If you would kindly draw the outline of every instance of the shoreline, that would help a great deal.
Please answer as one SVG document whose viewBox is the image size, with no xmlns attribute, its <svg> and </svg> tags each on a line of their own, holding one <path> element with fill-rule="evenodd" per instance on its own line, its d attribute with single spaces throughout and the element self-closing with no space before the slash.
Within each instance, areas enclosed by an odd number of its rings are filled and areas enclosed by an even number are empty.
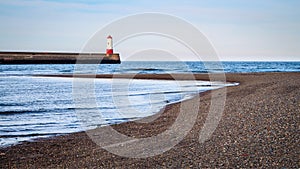
<svg viewBox="0 0 300 169">
<path fill-rule="evenodd" d="M 98 74 L 94 76 L 98 79 L 104 79 L 102 78 L 109 79 L 126 79 L 147 80 L 157 80 L 170 81 L 174 81 L 174 77 L 178 79 L 175 80 L 181 80 L 186 81 L 193 80 L 196 78 L 189 76 L 188 76 L 181 74 L 174 74 L 171 76 L 170 74 L 148 75 L 142 74 L 138 75 L 130 74 L 109 74 L 101 75 L 103 74 Z M 84 132 L 86 131 L 82 129 L 80 130 L 79 130 L 67 133 L 49 133 L 51 134 L 46 133 L 42 134 L 34 133 L 35 134 L 14 135 L 14 137 L 22 137 L 20 138 L 24 141 L 20 141 L 14 142 L 12 137 L 10 135 L 6 136 L 6 135 L 0 137 L 4 139 L 7 138 L 11 139 L 11 143 L 7 144 L 1 144 L 0 149 L 5 148 L 17 145 L 28 142 L 33 142 L 38 141 L 42 139 L 45 139 L 59 136 L 78 132 Z M 69 74 L 58 75 L 54 74 L 49 74 L 51 75 L 34 75 L 28 76 L 26 77 L 47 78 L 71 78 L 75 77 L 82 78 L 89 78 L 93 77 L 93 75 L 85 74 L 81 74 L 77 75 Z M 169 101 L 165 103 L 161 109 L 156 109 L 158 110 L 153 113 L 158 113 L 162 108 L 163 110 L 165 106 L 184 101 L 189 99 L 195 95 L 199 94 L 200 93 L 195 93 L 193 94 L 187 98 L 182 98 L 181 100 L 173 101 Z M 210 84 L 206 85 L 199 85 L 202 87 L 211 87 L 213 88 L 215 84 Z M 133 121 L 137 121 L 144 117 L 139 117 L 141 118 L 137 118 Z M 224 85 L 237 85 L 235 84 L 231 84 L 228 83 Z M 22 136 L 25 138 L 28 137 L 32 137 L 28 139 L 23 139 Z M 200 75 L 206 77 L 206 74 L 202 74 Z M 11 112 L 7 112 L 8 115 Z M 102 127 L 105 124 L 101 124 Z M 126 122 L 125 120 L 124 122 L 120 122 L 122 123 Z M 211 90 L 215 90 L 213 89 L 208 89 Z M 119 123 L 114 123 L 117 124 L 121 124 Z M 201 91 L 201 93 L 203 92 L 205 91 Z M 131 121 L 133 120 L 128 120 Z"/>
<path fill-rule="evenodd" d="M 139 159 L 120 157 L 110 153 L 98 146 L 89 139 L 85 132 L 79 132 L 51 138 L 37 140 L 34 142 L 27 142 L 7 148 L 0 148 L 0 167 L 7 168 L 47 167 L 51 168 L 56 167 L 62 168 L 65 167 L 75 168 L 90 167 L 149 167 L 153 168 L 162 167 L 258 167 L 295 167 L 300 165 L 298 157 L 299 147 L 299 135 L 297 135 L 299 123 L 299 99 L 300 73 L 241 73 L 243 74 L 226 73 L 227 82 L 238 82 L 239 86 L 227 87 L 227 99 L 223 116 L 216 130 L 212 135 L 209 140 L 201 144 L 198 142 L 199 132 L 205 121 L 209 108 L 212 93 L 218 93 L 220 89 L 204 92 L 199 94 L 201 99 L 199 113 L 194 126 L 190 133 L 177 145 L 172 149 L 160 155 L 143 159 Z M 148 137 L 159 134 L 168 128 L 173 123 L 177 116 L 179 108 L 182 102 L 166 105 L 163 112 L 157 112 L 160 116 L 154 121 L 150 123 L 144 124 L 129 122 L 113 125 L 114 129 L 126 135 L 141 138 Z M 134 78 L 149 79 L 172 79 L 171 75 L 135 75 Z M 208 74 L 195 74 L 196 80 L 209 80 Z M 176 74 L 176 79 L 188 80 L 186 75 L 182 74 Z M 113 78 L 131 78 L 133 75 L 114 75 Z M 112 75 L 97 75 L 97 78 L 107 78 L 112 77 Z M 192 98 L 183 102 L 191 102 Z"/>
<path fill-rule="evenodd" d="M 152 80 L 175 81 L 174 77 L 178 79 L 175 80 L 183 81 L 196 80 L 190 76 L 182 76 L 185 74 L 160 74 L 156 75 L 150 74 L 141 74 L 137 75 L 133 74 L 97 74 L 94 78 L 101 79 L 125 79 L 146 80 Z M 28 134 L 33 137 L 37 137 L 29 140 L 20 141 L 17 143 L 0 146 L 0 149 L 8 148 L 14 146 L 29 142 L 34 142 L 59 136 L 67 135 L 69 134 L 81 132 L 87 132 L 84 130 L 74 131 L 76 132 L 66 133 L 57 133 L 46 134 L 48 133 L 42 134 Z M 75 77 L 80 78 L 93 78 L 94 75 L 84 74 L 75 75 L 71 74 L 66 74 L 60 75 L 54 74 L 46 75 L 31 75 L 32 77 L 43 78 L 71 78 Z M 168 102 L 159 110 L 153 115 L 150 116 L 150 117 L 155 116 L 162 110 L 167 106 L 169 106 L 173 104 L 185 101 L 190 99 L 196 95 L 206 92 L 207 91 L 214 90 L 216 89 L 208 89 L 210 90 L 202 91 L 199 93 L 195 93 L 191 96 L 188 98 L 183 98 L 180 100 L 173 102 Z M 206 74 L 198 74 L 204 79 L 208 78 Z M 142 119 L 147 118 L 148 116 L 144 117 L 138 118 L 134 120 L 132 121 L 138 121 Z M 232 86 L 238 85 L 239 84 L 229 83 L 225 85 Z M 212 84 L 210 85 L 204 85 L 204 87 L 213 87 L 214 85 Z M 10 136 L 0 136 L 0 138 L 10 138 Z M 119 124 L 128 122 L 130 121 L 124 121 L 126 122 L 116 123 L 114 124 Z M 15 135 L 15 137 L 19 137 L 19 135 Z M 203 87 L 202 84 L 201 87 Z"/>
</svg>

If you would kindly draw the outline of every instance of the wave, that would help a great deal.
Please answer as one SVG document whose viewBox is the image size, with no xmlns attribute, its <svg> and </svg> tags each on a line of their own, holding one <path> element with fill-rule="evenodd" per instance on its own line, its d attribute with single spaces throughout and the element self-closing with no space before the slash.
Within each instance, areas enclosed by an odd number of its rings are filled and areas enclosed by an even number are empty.
<svg viewBox="0 0 300 169">
<path fill-rule="evenodd" d="M 66 133 L 32 133 L 28 134 L 17 134 L 13 135 L 15 134 L 5 135 L 0 135 L 0 138 L 9 138 L 24 137 L 28 137 L 43 136 L 55 136 L 64 134 Z"/>
<path fill-rule="evenodd" d="M 50 122 L 46 123 L 28 123 L 16 124 L 4 125 L 0 125 L 0 127 L 17 127 L 30 126 L 34 125 L 35 126 L 39 126 L 54 125 L 58 123 L 55 122 Z"/>
<path fill-rule="evenodd" d="M 0 112 L 0 115 L 7 115 L 20 114 L 27 113 L 31 113 L 34 111 L 23 110 L 19 110 L 21 111 L 4 111 Z"/>
<path fill-rule="evenodd" d="M 166 71 L 169 69 L 164 69 L 150 68 L 130 68 L 126 69 L 122 69 L 119 71 L 124 72 L 133 72 L 131 71 L 138 72 L 154 72 L 152 71 L 159 72 Z"/>
<path fill-rule="evenodd" d="M 47 109 L 41 108 L 43 109 L 31 110 L 16 110 L 10 111 L 12 110 L 4 111 L 0 111 L 0 115 L 7 115 L 22 114 L 35 114 L 44 113 L 53 112 L 53 113 L 57 112 L 61 112 L 69 110 L 70 112 L 70 110 L 74 110 L 76 108 L 61 108 Z"/>
<path fill-rule="evenodd" d="M 2 107 L 7 106 L 25 106 L 25 104 L 17 103 L 0 103 L 0 107 L 1 107 L 4 106 Z"/>
</svg>

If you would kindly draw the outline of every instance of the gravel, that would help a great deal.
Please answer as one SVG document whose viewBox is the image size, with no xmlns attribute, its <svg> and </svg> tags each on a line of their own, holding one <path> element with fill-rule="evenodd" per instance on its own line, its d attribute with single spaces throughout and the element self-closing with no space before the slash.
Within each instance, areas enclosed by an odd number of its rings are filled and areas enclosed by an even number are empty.
<svg viewBox="0 0 300 169">
<path fill-rule="evenodd" d="M 85 132 L 76 133 L 28 142 L 6 148 L 0 149 L 0 168 L 147 168 L 245 168 L 300 168 L 300 149 L 299 145 L 300 135 L 300 73 L 249 73 L 245 74 L 226 74 L 227 81 L 240 83 L 240 85 L 226 88 L 227 94 L 223 115 L 215 131 L 204 143 L 199 143 L 199 134 L 204 124 L 210 108 L 212 94 L 222 98 L 222 89 L 207 92 L 200 94 L 200 100 L 198 116 L 192 129 L 178 145 L 163 153 L 149 158 L 130 158 L 120 156 L 110 153 L 93 142 Z M 181 104 L 192 106 L 196 98 L 182 102 L 168 105 L 156 120 L 149 123 L 140 123 L 130 122 L 112 126 L 116 130 L 125 135 L 137 138 L 145 138 L 158 135 L 168 129 L 173 123 L 178 115 Z M 168 75 L 139 75 L 134 78 L 150 78 L 169 79 Z M 207 81 L 207 75 L 197 74 L 195 78 Z M 186 79 L 186 75 L 176 75 L 176 77 Z M 135 147 L 141 151 L 149 151 L 141 147 Z"/>
</svg>

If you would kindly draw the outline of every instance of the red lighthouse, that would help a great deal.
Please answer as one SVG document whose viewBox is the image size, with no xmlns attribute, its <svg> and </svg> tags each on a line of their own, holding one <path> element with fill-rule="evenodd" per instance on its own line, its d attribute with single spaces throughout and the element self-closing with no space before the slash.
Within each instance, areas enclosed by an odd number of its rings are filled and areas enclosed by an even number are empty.
<svg viewBox="0 0 300 169">
<path fill-rule="evenodd" d="M 113 44 L 112 40 L 112 36 L 110 34 L 107 38 L 107 45 L 106 52 L 106 56 L 109 56 L 113 54 L 113 46 L 112 42 Z"/>
</svg>

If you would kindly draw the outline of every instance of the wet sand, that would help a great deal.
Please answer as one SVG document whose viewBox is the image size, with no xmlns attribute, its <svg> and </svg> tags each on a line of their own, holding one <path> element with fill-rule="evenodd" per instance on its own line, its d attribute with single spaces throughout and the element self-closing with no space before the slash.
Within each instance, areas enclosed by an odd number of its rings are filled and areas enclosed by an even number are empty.
<svg viewBox="0 0 300 169">
<path fill-rule="evenodd" d="M 170 150 L 159 155 L 147 158 L 128 158 L 112 154 L 94 143 L 85 132 L 76 133 L 45 139 L 41 139 L 34 142 L 25 142 L 19 145 L 0 149 L 0 168 L 115 168 L 220 168 L 256 168 L 260 167 L 267 168 L 300 168 L 300 146 L 299 142 L 300 138 L 300 73 L 248 73 L 246 74 L 226 74 L 227 81 L 240 83 L 240 86 L 226 87 L 227 95 L 223 115 L 214 133 L 203 143 L 199 143 L 199 133 L 203 127 L 210 108 L 212 96 L 217 97 L 222 97 L 223 89 L 205 92 L 200 94 L 199 112 L 192 130 L 186 135 L 182 141 Z M 182 104 L 192 106 L 196 98 L 179 103 L 168 105 L 155 121 L 148 123 L 140 123 L 130 122 L 112 126 L 114 129 L 125 135 L 140 138 L 145 138 L 157 135 L 170 127 L 176 119 Z M 134 78 L 151 79 L 173 79 L 168 75 L 139 75 Z M 194 76 L 200 80 L 207 80 L 209 76 L 199 74 Z M 187 75 L 174 75 L 178 79 L 187 79 Z M 98 78 L 108 78 L 112 75 L 98 75 Z M 119 78 L 127 78 L 133 75 L 119 75 Z"/>
</svg>

